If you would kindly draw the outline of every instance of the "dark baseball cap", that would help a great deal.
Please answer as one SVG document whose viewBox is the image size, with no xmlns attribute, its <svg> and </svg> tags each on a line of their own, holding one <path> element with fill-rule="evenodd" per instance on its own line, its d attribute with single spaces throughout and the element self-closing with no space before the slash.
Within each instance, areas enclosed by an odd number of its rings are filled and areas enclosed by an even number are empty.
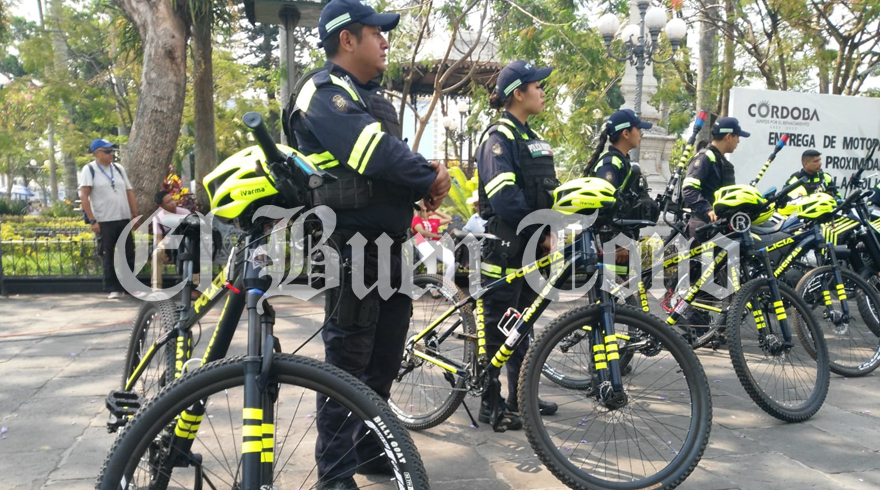
<svg viewBox="0 0 880 490">
<path fill-rule="evenodd" d="M 364 25 L 380 27 L 382 31 L 388 31 L 393 29 L 397 26 L 401 16 L 396 13 L 378 13 L 364 1 L 354 0 L 332 0 L 322 10 L 318 24 L 320 40 L 324 41 L 331 34 L 350 24 L 358 22 Z"/>
<path fill-rule="evenodd" d="M 542 80 L 548 77 L 554 69 L 549 67 L 538 69 L 531 63 L 523 60 L 517 60 L 506 65 L 501 71 L 498 77 L 495 91 L 505 99 L 517 88 L 528 83 Z"/>
<path fill-rule="evenodd" d="M 736 118 L 730 117 L 722 117 L 717 120 L 712 127 L 711 133 L 715 135 L 732 133 L 744 138 L 749 138 L 750 133 L 743 131 L 739 124 L 739 122 Z"/>
<path fill-rule="evenodd" d="M 610 116 L 606 123 L 607 133 L 610 134 L 614 134 L 633 127 L 637 127 L 641 129 L 648 129 L 652 128 L 653 124 L 649 122 L 642 121 L 635 113 L 632 109 L 623 109 L 617 111 Z"/>
<path fill-rule="evenodd" d="M 90 145 L 90 153 L 94 153 L 96 150 L 104 148 L 117 148 L 119 146 L 103 138 L 99 138 L 92 141 Z"/>
</svg>

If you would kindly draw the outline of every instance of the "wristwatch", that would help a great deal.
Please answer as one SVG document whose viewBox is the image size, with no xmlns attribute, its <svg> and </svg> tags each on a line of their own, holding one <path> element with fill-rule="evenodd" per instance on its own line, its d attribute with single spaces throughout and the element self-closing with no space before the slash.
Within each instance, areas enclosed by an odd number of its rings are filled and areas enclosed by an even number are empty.
<svg viewBox="0 0 880 490">
<path fill-rule="evenodd" d="M 95 219 L 90 219 L 89 222 L 90 225 L 96 224 L 97 222 L 97 220 Z"/>
</svg>

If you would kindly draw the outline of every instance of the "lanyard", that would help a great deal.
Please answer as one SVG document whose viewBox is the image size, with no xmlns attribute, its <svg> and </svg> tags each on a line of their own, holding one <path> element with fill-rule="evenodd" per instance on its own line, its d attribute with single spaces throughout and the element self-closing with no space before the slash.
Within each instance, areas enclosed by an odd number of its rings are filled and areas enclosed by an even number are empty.
<svg viewBox="0 0 880 490">
<path fill-rule="evenodd" d="M 98 168 L 102 174 L 110 180 L 113 191 L 116 192 L 115 185 L 115 181 L 113 164 L 111 162 L 110 167 L 111 171 L 109 176 L 106 172 L 105 172 L 102 165 L 98 164 L 97 165 Z"/>
</svg>

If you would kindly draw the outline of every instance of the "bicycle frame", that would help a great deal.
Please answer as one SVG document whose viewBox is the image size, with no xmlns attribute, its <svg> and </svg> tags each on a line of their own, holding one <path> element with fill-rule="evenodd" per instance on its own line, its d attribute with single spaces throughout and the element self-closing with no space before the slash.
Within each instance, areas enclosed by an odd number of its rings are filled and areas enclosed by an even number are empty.
<svg viewBox="0 0 880 490">
<path fill-rule="evenodd" d="M 125 384 L 123 390 L 132 390 L 147 366 L 152 362 L 156 352 L 172 340 L 176 339 L 174 379 L 178 378 L 182 375 L 185 363 L 190 359 L 192 352 L 192 345 L 186 345 L 187 335 L 195 324 L 226 296 L 226 300 L 220 314 L 217 325 L 207 347 L 202 364 L 225 357 L 245 304 L 245 296 L 241 291 L 243 280 L 241 276 L 233 278 L 233 283 L 228 283 L 228 275 L 234 268 L 235 252 L 228 263 L 215 277 L 208 288 L 192 304 L 191 293 L 193 286 L 193 260 L 186 260 L 182 262 L 184 287 L 181 293 L 181 304 L 179 308 L 179 317 L 175 326 L 164 333 L 149 348 Z M 184 253 L 192 256 L 197 253 L 197 237 L 184 236 Z M 232 294 L 227 296 L 231 290 Z"/>
<path fill-rule="evenodd" d="M 598 262 L 600 254 L 595 249 L 599 243 L 590 229 L 586 229 L 583 233 L 561 251 L 556 251 L 516 270 L 482 288 L 474 295 L 468 295 L 443 313 L 424 329 L 407 342 L 406 349 L 415 356 L 438 366 L 452 374 L 468 378 L 472 376 L 485 380 L 498 373 L 515 350 L 534 328 L 535 323 L 552 300 L 548 298 L 555 287 L 569 279 L 577 261 L 584 261 L 588 275 L 596 274 L 596 284 L 602 284 L 604 267 Z M 489 357 L 484 353 L 478 354 L 480 361 L 472 373 L 468 373 L 468 367 L 442 356 L 434 356 L 414 348 L 415 343 L 434 331 L 440 324 L 464 306 L 476 303 L 477 298 L 539 269 L 560 262 L 561 266 L 551 275 L 533 303 L 524 311 L 511 329 L 504 343 Z M 595 366 L 600 383 L 610 382 L 614 392 L 620 392 L 622 388 L 617 339 L 629 340 L 628 336 L 615 333 L 613 317 L 615 305 L 607 291 L 595 286 L 589 290 L 590 303 L 602 302 L 602 328 L 584 328 L 592 334 Z M 456 322 L 439 336 L 439 341 L 448 338 L 461 322 Z M 460 339 L 471 340 L 458 333 Z"/>
</svg>

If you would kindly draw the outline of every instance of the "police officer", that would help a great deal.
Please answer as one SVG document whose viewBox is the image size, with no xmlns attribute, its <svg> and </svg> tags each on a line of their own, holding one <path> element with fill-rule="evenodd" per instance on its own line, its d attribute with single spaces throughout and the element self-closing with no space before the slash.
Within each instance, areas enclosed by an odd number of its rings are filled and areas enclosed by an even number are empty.
<svg viewBox="0 0 880 490">
<path fill-rule="evenodd" d="M 630 151 L 639 146 L 643 131 L 652 127 L 652 123 L 641 121 L 632 109 L 621 109 L 612 114 L 606 122 L 600 136 L 598 144 L 587 164 L 587 174 L 606 180 L 619 189 L 618 196 L 628 196 L 626 191 L 634 189 L 640 185 L 632 175 L 632 166 L 629 155 Z M 618 247 L 615 252 L 616 262 L 615 272 L 620 275 L 627 274 L 629 256 L 627 248 Z M 638 239 L 638 232 L 626 234 L 633 239 Z M 633 207 L 625 205 L 623 210 L 624 214 Z M 602 241 L 613 237 L 603 234 Z M 605 150 L 605 145 L 609 140 L 611 144 Z"/>
<path fill-rule="evenodd" d="M 426 210 L 435 210 L 449 191 L 450 181 L 444 165 L 429 164 L 421 155 L 412 152 L 402 140 L 394 106 L 380 94 L 380 86 L 373 81 L 385 71 L 388 43 L 383 34 L 397 26 L 400 14 L 382 14 L 358 0 L 332 0 L 323 8 L 319 21 L 319 35 L 328 60 L 322 70 L 312 71 L 299 85 L 287 128 L 293 132 L 299 148 L 313 163 L 337 176 L 338 180 L 321 188 L 315 200 L 335 210 L 337 225 L 331 238 L 340 250 L 340 260 L 344 265 L 342 286 L 326 293 L 324 340 L 326 361 L 358 377 L 386 400 L 399 367 L 411 312 L 411 299 L 400 292 L 383 301 L 375 288 L 361 299 L 351 289 L 351 268 L 364 267 L 365 285 L 369 288 L 378 276 L 376 239 L 384 233 L 394 238 L 391 267 L 391 286 L 400 287 L 400 247 L 413 216 L 413 202 L 424 196 L 422 204 Z M 316 456 L 320 489 L 356 489 L 353 473 L 393 475 L 389 460 L 375 456 L 384 453 L 364 425 L 347 422 L 349 411 L 320 395 L 318 401 Z M 358 232 L 369 240 L 364 257 L 355 257 L 348 242 Z"/>
<path fill-rule="evenodd" d="M 713 207 L 715 192 L 722 187 L 735 184 L 735 171 L 733 166 L 724 155 L 735 151 L 741 138 L 749 137 L 750 133 L 743 131 L 736 118 L 722 117 L 717 120 L 711 130 L 712 140 L 707 147 L 695 156 L 690 163 L 683 183 L 682 194 L 686 204 L 692 211 L 688 224 L 688 233 L 694 240 L 695 245 L 701 243 L 700 238 L 696 236 L 695 229 L 717 220 Z"/>
<path fill-rule="evenodd" d="M 842 198 L 831 176 L 823 172 L 821 169 L 822 164 L 821 153 L 814 149 L 809 149 L 803 152 L 801 159 L 803 168 L 797 172 L 793 173 L 790 178 L 786 181 L 786 185 L 794 184 L 806 176 L 808 182 L 788 193 L 793 198 L 810 195 L 816 192 L 824 192 L 838 199 Z"/>
<path fill-rule="evenodd" d="M 527 118 L 543 111 L 545 93 L 540 83 L 551 74 L 552 68 L 537 69 L 533 64 L 519 60 L 506 65 L 498 76 L 496 88 L 489 101 L 490 107 L 504 110 L 501 118 L 484 131 L 476 156 L 479 180 L 478 193 L 479 212 L 482 218 L 487 220 L 486 231 L 502 239 L 485 244 L 481 266 L 481 279 L 483 287 L 521 267 L 526 245 L 537 227 L 528 227 L 519 235 L 515 232 L 521 220 L 535 210 L 551 208 L 552 202 L 550 191 L 560 185 L 556 179 L 551 147 L 528 126 Z M 509 307 L 522 313 L 536 298 L 537 294 L 524 284 L 524 278 L 520 278 L 483 296 L 477 301 L 478 353 L 482 361 L 493 355 L 506 339 L 498 326 Z M 483 423 L 492 423 L 495 430 L 518 429 L 522 426 L 518 413 L 517 381 L 528 342 L 526 338 L 507 361 L 508 395 L 507 403 L 501 396 L 498 379 L 491 380 L 489 389 L 483 396 L 479 418 Z M 541 413 L 549 416 L 557 411 L 556 404 L 539 401 Z M 543 253 L 549 252 L 553 237 L 548 232 L 539 243 Z"/>
</svg>

